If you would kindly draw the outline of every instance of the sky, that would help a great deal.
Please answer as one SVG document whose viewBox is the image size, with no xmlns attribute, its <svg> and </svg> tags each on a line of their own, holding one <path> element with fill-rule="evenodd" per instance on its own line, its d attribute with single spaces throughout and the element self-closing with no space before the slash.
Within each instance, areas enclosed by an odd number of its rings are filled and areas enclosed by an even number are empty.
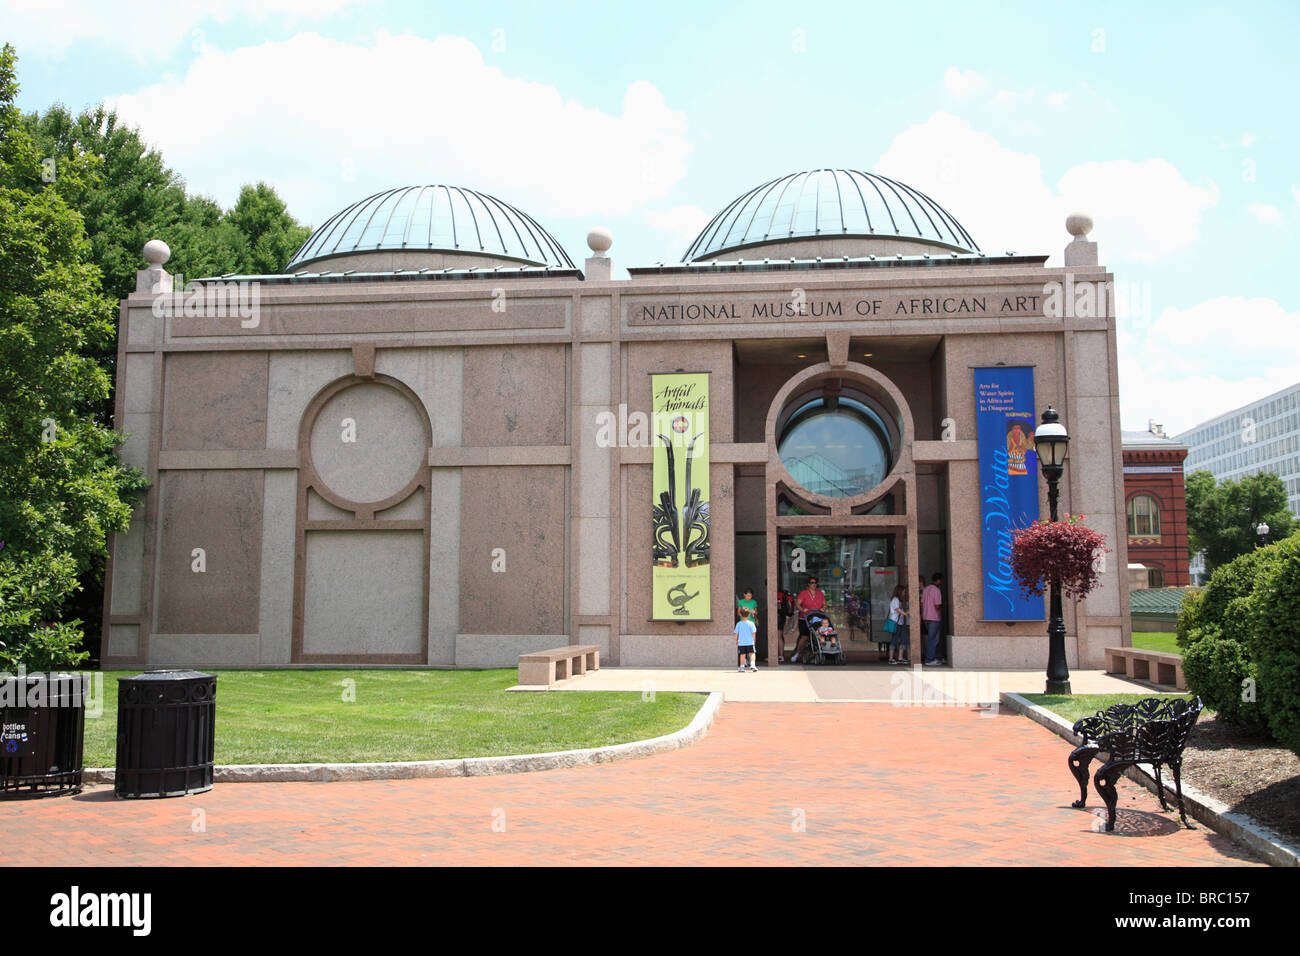
<svg viewBox="0 0 1300 956">
<path fill-rule="evenodd" d="M 591 226 L 610 228 L 615 268 L 679 260 L 694 236 L 728 201 L 762 182 L 801 169 L 838 166 L 888 174 L 930 195 L 961 222 L 985 251 L 1048 254 L 1060 265 L 1068 212 L 1085 211 L 1123 307 L 1118 323 L 1122 427 L 1137 430 L 1154 418 L 1172 434 L 1299 380 L 1300 131 L 1295 104 L 1300 4 L 952 3 L 445 3 L 350 0 L 158 0 L 112 3 L 72 0 L 0 0 L 0 40 L 16 45 L 23 110 L 111 104 L 196 191 L 229 206 L 245 182 L 268 181 L 300 221 L 315 225 L 358 198 L 394 186 L 440 182 L 468 186 L 499 196 L 541 221 L 581 264 Z"/>
</svg>

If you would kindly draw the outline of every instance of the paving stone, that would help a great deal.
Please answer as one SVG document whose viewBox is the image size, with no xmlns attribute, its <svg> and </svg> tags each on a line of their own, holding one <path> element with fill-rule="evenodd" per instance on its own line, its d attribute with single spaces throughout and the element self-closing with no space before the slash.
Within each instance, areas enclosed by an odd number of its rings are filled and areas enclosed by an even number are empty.
<svg viewBox="0 0 1300 956">
<path fill-rule="evenodd" d="M 1121 779 L 1117 830 L 1101 832 L 1093 809 L 1070 809 L 1077 790 L 1065 764 L 1069 746 L 1045 728 L 1011 714 L 988 719 L 967 707 L 899 707 L 876 703 L 730 703 L 724 704 L 709 735 L 692 746 L 640 759 L 535 773 L 353 782 L 219 783 L 209 793 L 167 800 L 119 801 L 102 785 L 70 798 L 0 801 L 0 864 L 378 865 L 691 864 L 803 864 L 1167 866 L 1259 865 L 1257 857 L 1204 827 L 1188 831 L 1143 788 Z M 206 811 L 207 832 L 192 833 L 193 809 Z"/>
</svg>

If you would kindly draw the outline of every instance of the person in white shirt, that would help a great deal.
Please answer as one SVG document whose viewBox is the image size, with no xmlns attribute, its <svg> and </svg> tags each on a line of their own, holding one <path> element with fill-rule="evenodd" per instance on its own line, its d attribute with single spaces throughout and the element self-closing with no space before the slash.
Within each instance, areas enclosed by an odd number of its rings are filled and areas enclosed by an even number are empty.
<svg viewBox="0 0 1300 956">
<path fill-rule="evenodd" d="M 891 601 L 888 619 L 893 625 L 889 664 L 909 664 L 910 643 L 907 622 L 907 588 L 900 584 L 895 587 Z"/>
</svg>

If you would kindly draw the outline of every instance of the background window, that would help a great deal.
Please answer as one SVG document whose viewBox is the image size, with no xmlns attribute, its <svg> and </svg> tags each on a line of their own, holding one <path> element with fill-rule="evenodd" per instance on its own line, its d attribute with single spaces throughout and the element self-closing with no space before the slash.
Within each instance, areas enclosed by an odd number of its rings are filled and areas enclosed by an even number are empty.
<svg viewBox="0 0 1300 956">
<path fill-rule="evenodd" d="M 823 396 L 807 402 L 789 417 L 778 443 L 778 454 L 795 482 L 813 493 L 830 497 L 854 497 L 865 493 L 883 481 L 893 462 L 893 451 L 888 432 L 879 415 L 864 403 L 845 396 Z"/>
<path fill-rule="evenodd" d="M 1163 569 L 1153 567 L 1148 569 L 1148 588 L 1163 588 Z"/>
<path fill-rule="evenodd" d="M 1128 536 L 1160 536 L 1160 513 L 1159 506 L 1155 499 L 1148 495 L 1138 495 L 1129 501 L 1127 508 L 1127 520 Z"/>
</svg>

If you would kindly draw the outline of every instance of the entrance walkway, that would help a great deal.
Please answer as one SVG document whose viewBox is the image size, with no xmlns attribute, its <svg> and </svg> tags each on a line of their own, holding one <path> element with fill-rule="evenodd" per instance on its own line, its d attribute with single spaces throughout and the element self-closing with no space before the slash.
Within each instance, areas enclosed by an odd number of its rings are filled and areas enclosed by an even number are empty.
<svg viewBox="0 0 1300 956">
<path fill-rule="evenodd" d="M 758 673 L 740 673 L 733 667 L 711 668 L 641 668 L 607 667 L 556 687 L 551 690 L 666 692 L 677 691 L 722 692 L 727 701 L 824 701 L 895 702 L 904 694 L 913 699 L 952 699 L 975 703 L 998 700 L 998 693 L 1043 693 L 1046 676 L 1042 670 L 1005 671 L 1001 672 L 914 667 L 812 666 L 787 665 L 774 668 L 760 666 Z M 1076 694 L 1154 694 L 1163 692 L 1141 683 L 1100 671 L 1071 671 L 1072 690 Z"/>
<path fill-rule="evenodd" d="M 582 768 L 496 777 L 315 784 L 224 784 L 205 794 L 181 799 L 118 802 L 107 787 L 70 798 L 0 802 L 0 863 L 25 865 L 488 864 L 723 864 L 1238 865 L 1256 860 L 1204 827 L 1185 831 L 1145 790 L 1121 779 L 1117 830 L 1107 835 L 1093 811 L 1068 807 L 1077 792 L 1066 766 L 1067 744 L 1038 724 L 1008 713 L 985 717 L 967 707 L 902 707 L 863 703 L 727 703 L 704 741 L 667 755 Z M 193 832 L 200 809 L 205 832 Z"/>
</svg>

